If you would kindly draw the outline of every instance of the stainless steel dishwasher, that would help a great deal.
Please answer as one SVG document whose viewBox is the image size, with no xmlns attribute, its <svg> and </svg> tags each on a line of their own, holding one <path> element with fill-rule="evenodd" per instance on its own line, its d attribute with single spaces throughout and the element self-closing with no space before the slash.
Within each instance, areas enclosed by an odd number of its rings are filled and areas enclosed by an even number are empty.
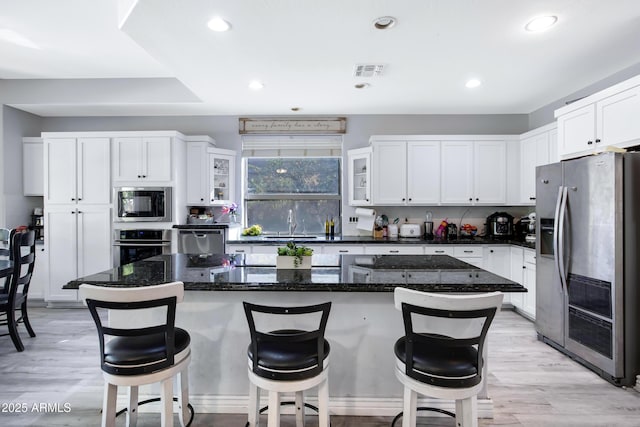
<svg viewBox="0 0 640 427">
<path fill-rule="evenodd" d="M 184 229 L 179 230 L 178 253 L 193 254 L 223 254 L 225 251 L 225 232 L 221 229 Z"/>
</svg>

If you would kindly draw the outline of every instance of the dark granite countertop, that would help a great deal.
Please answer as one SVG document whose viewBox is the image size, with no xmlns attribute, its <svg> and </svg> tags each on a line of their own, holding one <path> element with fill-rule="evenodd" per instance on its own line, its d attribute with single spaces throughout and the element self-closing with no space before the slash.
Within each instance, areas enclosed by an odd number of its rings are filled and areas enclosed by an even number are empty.
<svg viewBox="0 0 640 427">
<path fill-rule="evenodd" d="M 121 287 L 150 286 L 173 281 L 183 281 L 187 290 L 233 291 L 318 291 L 359 292 L 392 292 L 395 287 L 400 286 L 430 292 L 526 292 L 526 288 L 519 284 L 446 255 L 314 255 L 312 261 L 314 266 L 310 269 L 282 270 L 275 268 L 276 255 L 199 255 L 172 254 L 161 255 L 74 280 L 65 285 L 64 289 L 77 289 L 81 283 Z"/>
<path fill-rule="evenodd" d="M 308 245 L 313 243 L 324 244 L 402 244 L 413 245 L 417 244 L 426 245 L 491 245 L 495 244 L 500 245 L 515 245 L 531 249 L 535 249 L 535 243 L 515 240 L 484 238 L 484 237 L 463 238 L 455 240 L 433 239 L 429 240 L 422 238 L 380 238 L 376 239 L 370 236 L 337 236 L 333 238 L 322 235 L 310 235 L 308 236 L 297 236 L 294 241 Z M 262 244 L 266 245 L 270 244 L 279 245 L 292 239 L 286 236 L 263 235 L 261 236 L 239 236 L 226 241 L 227 244 Z"/>
</svg>

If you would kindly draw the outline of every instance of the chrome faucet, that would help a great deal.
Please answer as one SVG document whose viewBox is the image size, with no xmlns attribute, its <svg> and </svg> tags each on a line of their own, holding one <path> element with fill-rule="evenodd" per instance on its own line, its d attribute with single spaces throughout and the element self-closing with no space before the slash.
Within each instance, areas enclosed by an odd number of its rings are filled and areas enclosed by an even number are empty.
<svg viewBox="0 0 640 427">
<path fill-rule="evenodd" d="M 293 209 L 289 209 L 287 220 L 287 223 L 289 227 L 289 235 L 293 235 L 297 225 L 294 221 Z"/>
</svg>

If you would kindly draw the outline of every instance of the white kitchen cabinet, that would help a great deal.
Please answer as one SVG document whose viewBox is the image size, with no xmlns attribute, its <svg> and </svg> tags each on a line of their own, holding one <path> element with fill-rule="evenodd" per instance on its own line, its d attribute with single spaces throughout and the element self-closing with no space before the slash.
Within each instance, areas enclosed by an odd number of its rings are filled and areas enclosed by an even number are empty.
<svg viewBox="0 0 640 427">
<path fill-rule="evenodd" d="M 426 255 L 446 255 L 453 256 L 453 247 L 450 245 L 444 246 L 446 245 L 426 245 L 424 249 Z"/>
<path fill-rule="evenodd" d="M 480 246 L 476 245 L 472 246 L 453 245 L 453 256 L 458 259 L 479 268 L 483 268 L 483 257 L 484 249 Z"/>
<path fill-rule="evenodd" d="M 523 299 L 524 299 L 522 310 L 526 317 L 530 318 L 531 320 L 535 320 L 536 316 L 536 270 L 535 251 L 530 249 L 524 249 L 523 257 L 524 259 L 523 280 L 522 285 L 527 288 L 527 292 Z"/>
<path fill-rule="evenodd" d="M 479 141 L 441 141 L 441 200 L 442 204 L 459 205 L 502 205 L 506 203 L 506 143 L 502 140 L 483 140 Z"/>
<path fill-rule="evenodd" d="M 32 137 L 26 137 L 22 139 L 23 143 L 23 196 L 44 196 L 44 146 L 42 138 Z"/>
<path fill-rule="evenodd" d="M 228 254 L 247 254 L 252 253 L 252 249 L 251 245 L 244 245 L 246 244 L 236 245 L 226 244 L 225 247 L 225 253 Z"/>
<path fill-rule="evenodd" d="M 557 110 L 555 114 L 558 125 L 558 148 L 561 159 L 567 159 L 604 150 L 609 146 L 624 148 L 636 145 L 640 142 L 640 123 L 637 119 L 640 115 L 640 76 L 632 78 L 576 102 Z"/>
<path fill-rule="evenodd" d="M 511 274 L 510 246 L 495 246 L 491 246 L 484 248 L 483 255 L 483 268 L 490 272 L 510 280 Z"/>
<path fill-rule="evenodd" d="M 172 178 L 172 138 L 167 136 L 150 136 L 146 137 L 123 137 L 113 138 L 114 155 L 113 170 L 113 178 L 114 182 L 137 184 L 151 183 L 158 184 L 170 182 Z"/>
<path fill-rule="evenodd" d="M 324 244 L 322 250 L 322 254 L 347 255 L 360 255 L 365 254 L 364 246 L 358 245 L 332 244 Z"/>
<path fill-rule="evenodd" d="M 437 205 L 440 200 L 440 191 L 439 187 L 440 175 L 440 141 L 397 140 L 372 141 L 373 151 L 373 189 L 373 205 Z"/>
<path fill-rule="evenodd" d="M 524 257 L 523 255 L 524 249 L 520 247 L 512 247 L 510 249 L 510 256 L 511 268 L 510 279 L 515 282 L 522 285 L 524 280 Z M 516 292 L 510 294 L 510 300 L 515 309 L 523 310 L 525 293 Z"/>
<path fill-rule="evenodd" d="M 49 279 L 48 274 L 49 269 L 48 260 L 48 254 L 43 243 L 36 243 L 36 252 L 34 268 L 28 292 L 28 300 L 43 300 L 45 297 L 45 289 L 47 288 Z"/>
<path fill-rule="evenodd" d="M 235 169 L 236 155 L 234 151 L 222 149 L 208 149 L 209 163 L 209 204 L 216 205 L 222 205 L 234 202 L 235 194 Z"/>
<path fill-rule="evenodd" d="M 186 192 L 186 201 L 189 206 L 202 206 L 210 204 L 211 192 L 209 175 L 210 175 L 209 169 L 210 165 L 209 158 L 208 149 L 213 148 L 214 140 L 207 136 L 200 137 L 192 136 L 186 136 L 186 160 L 187 164 L 186 171 L 186 179 L 187 183 Z"/>
<path fill-rule="evenodd" d="M 536 167 L 557 161 L 554 151 L 557 151 L 556 140 L 557 134 L 556 125 L 552 124 L 531 131 L 526 133 L 521 136 L 521 156 L 520 169 L 521 173 L 520 180 L 520 198 L 519 202 L 523 204 L 535 205 L 535 198 L 536 184 L 535 179 Z"/>
<path fill-rule="evenodd" d="M 420 255 L 424 254 L 424 248 L 420 245 L 399 245 L 389 244 L 383 243 L 385 244 L 373 244 L 365 246 L 365 254 L 370 255 Z"/>
<path fill-rule="evenodd" d="M 406 158 L 407 148 L 406 141 L 381 141 L 373 143 L 373 171 L 371 175 L 373 182 L 372 191 L 374 205 L 406 205 L 407 177 L 407 167 Z"/>
<path fill-rule="evenodd" d="M 44 138 L 44 197 L 45 205 L 56 204 L 110 204 L 112 188 L 110 178 L 110 151 L 109 138 L 97 137 L 93 138 Z"/>
<path fill-rule="evenodd" d="M 65 290 L 61 288 L 71 280 L 112 268 L 111 208 L 98 205 L 89 205 L 83 206 L 70 204 L 68 205 L 52 205 L 45 209 L 46 220 L 45 225 L 45 249 L 48 255 L 49 276 L 48 285 L 45 291 L 45 301 L 78 301 L 78 294 L 76 290 Z"/>
<path fill-rule="evenodd" d="M 372 147 L 368 147 L 359 149 L 349 150 L 347 154 L 348 160 L 348 165 L 349 205 L 354 206 L 367 206 L 372 204 L 371 187 L 371 165 Z"/>
</svg>

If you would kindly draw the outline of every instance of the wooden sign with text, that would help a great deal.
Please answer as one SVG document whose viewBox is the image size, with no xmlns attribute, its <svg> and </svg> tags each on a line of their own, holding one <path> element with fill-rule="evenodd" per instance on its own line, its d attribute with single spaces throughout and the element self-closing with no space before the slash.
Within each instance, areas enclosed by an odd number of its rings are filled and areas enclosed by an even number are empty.
<svg viewBox="0 0 640 427">
<path fill-rule="evenodd" d="M 239 133 L 243 134 L 342 134 L 346 133 L 346 118 L 331 118 L 309 119 L 263 119 L 239 118 Z"/>
</svg>

